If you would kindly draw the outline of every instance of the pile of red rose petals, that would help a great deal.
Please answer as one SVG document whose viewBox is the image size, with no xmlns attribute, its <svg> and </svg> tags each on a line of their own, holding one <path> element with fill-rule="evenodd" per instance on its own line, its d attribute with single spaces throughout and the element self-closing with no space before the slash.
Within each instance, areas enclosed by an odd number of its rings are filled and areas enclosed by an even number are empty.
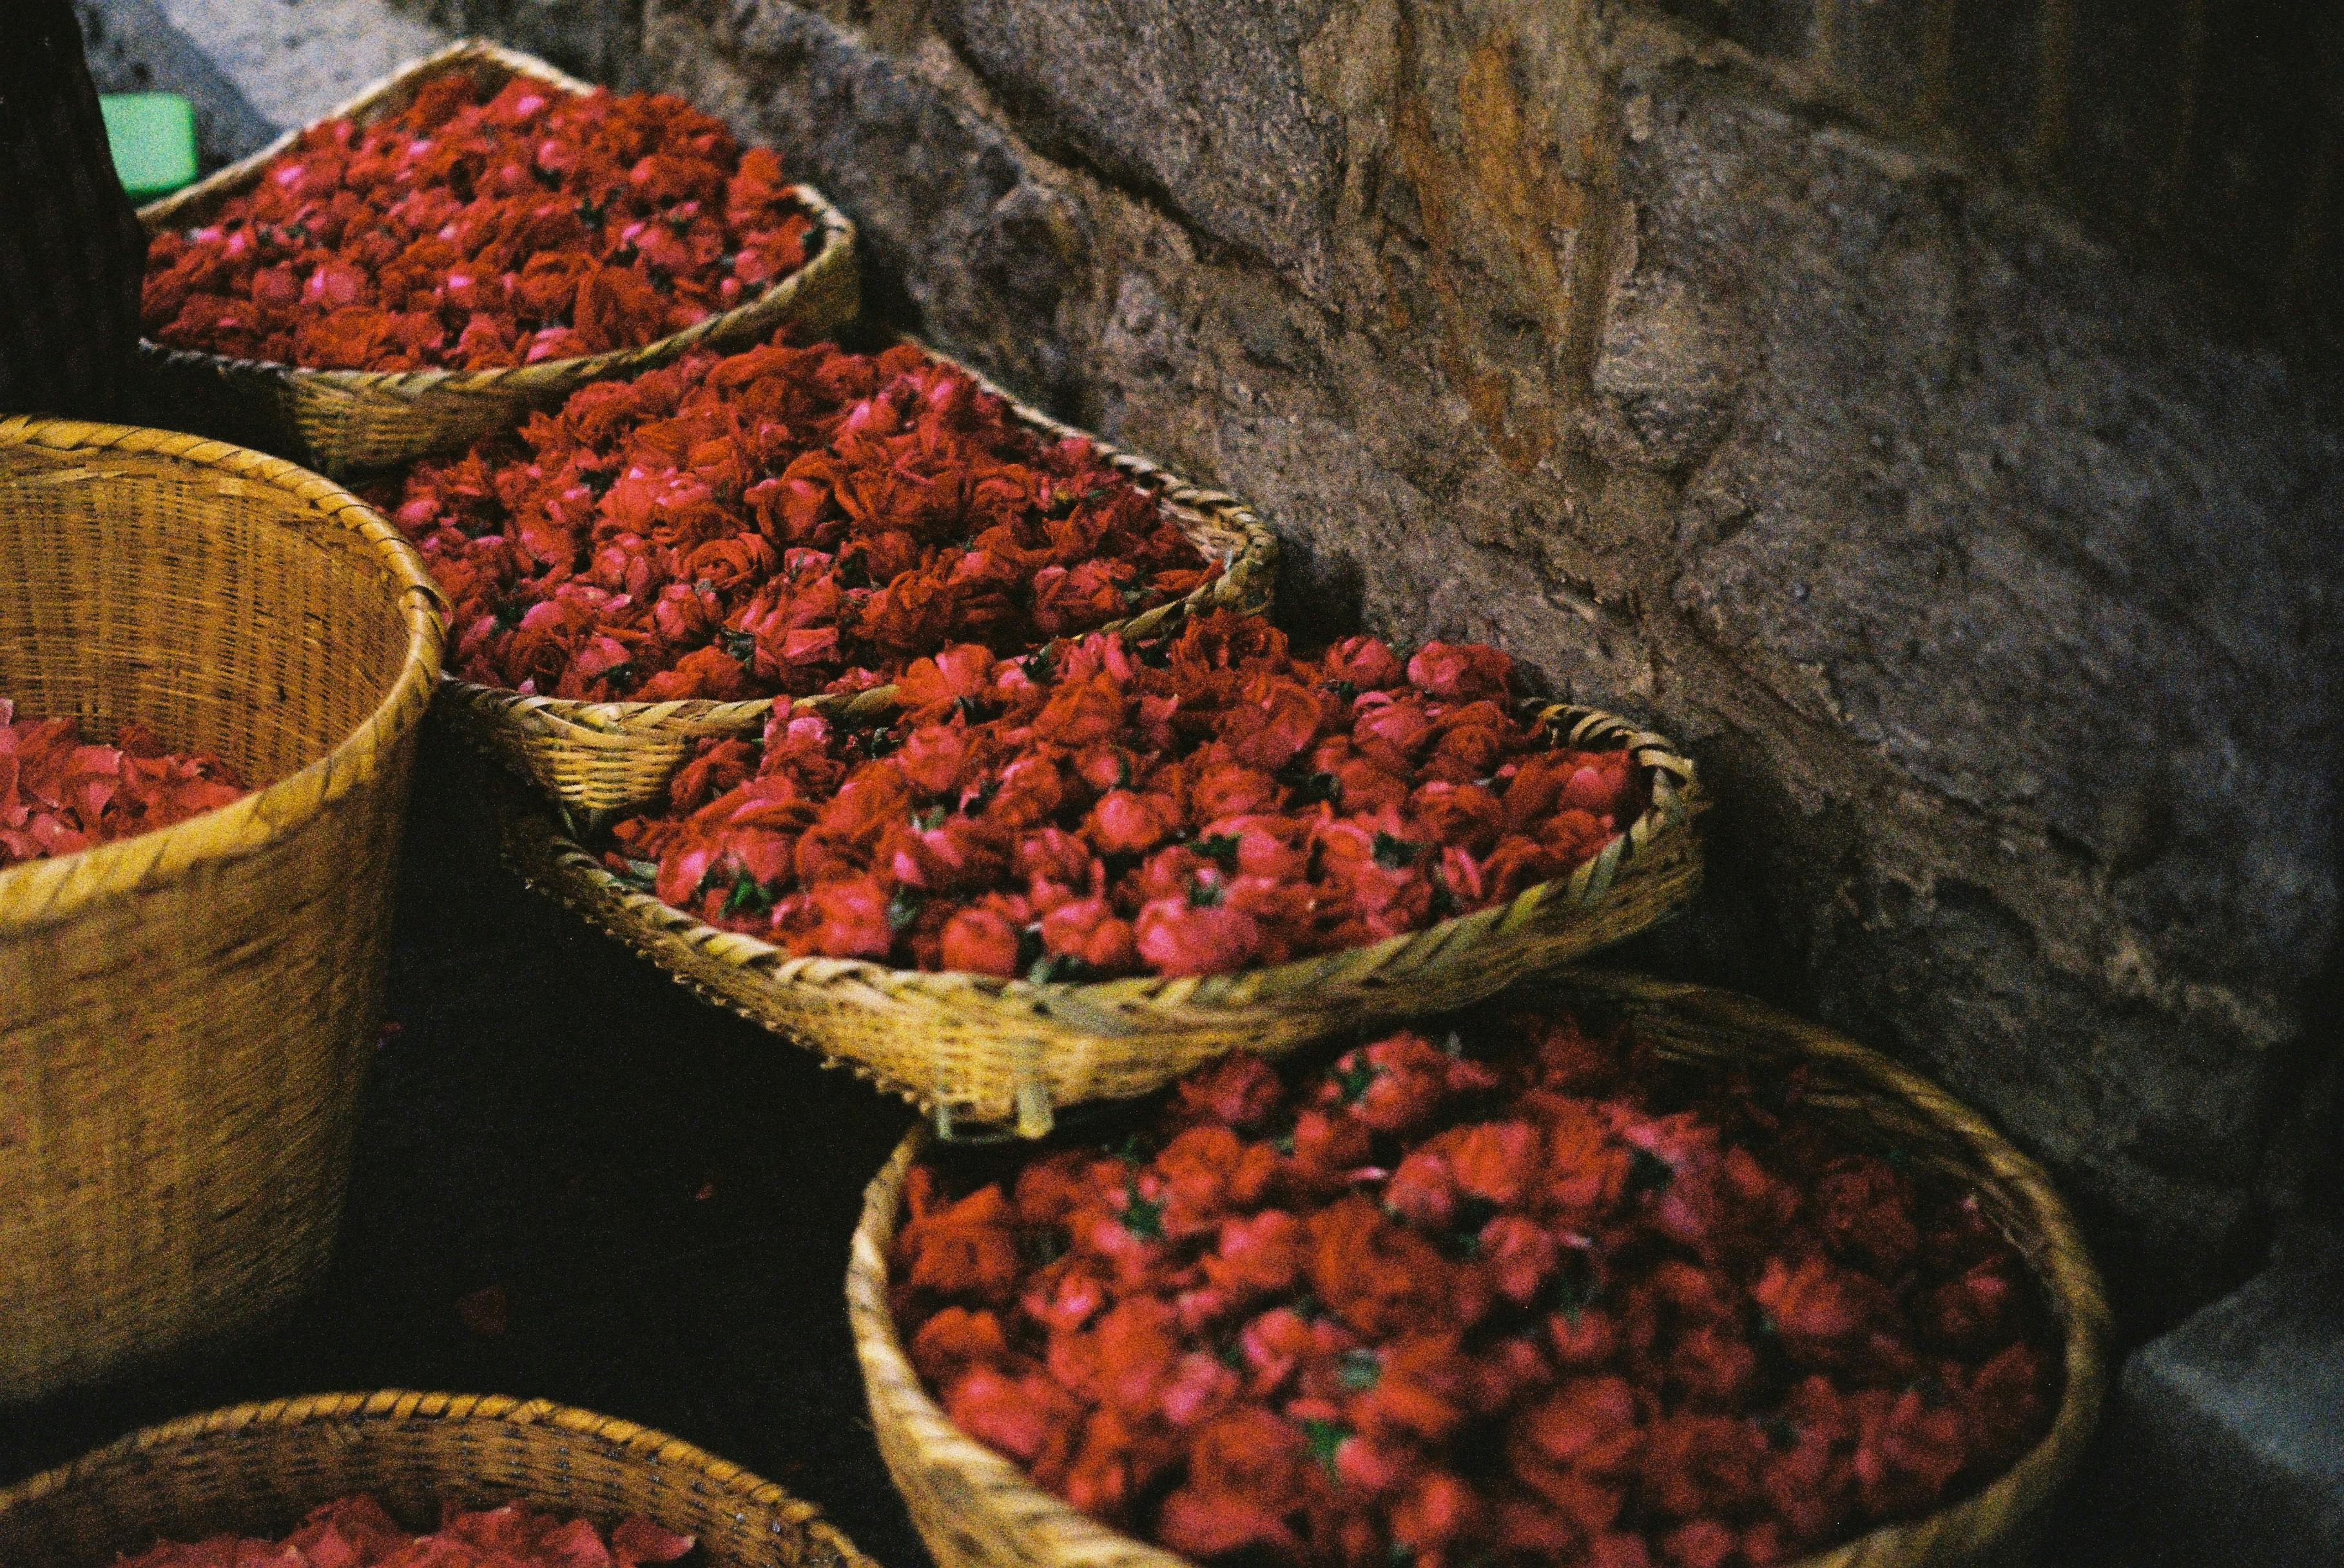
<svg viewBox="0 0 2344 1568">
<path fill-rule="evenodd" d="M 693 1550 L 694 1538 L 669 1532 L 636 1516 L 623 1520 L 606 1535 L 582 1517 L 565 1521 L 514 1504 L 470 1512 L 446 1505 L 439 1530 L 420 1536 L 402 1529 L 372 1497 L 359 1495 L 323 1505 L 282 1543 L 226 1535 L 194 1543 L 163 1543 L 138 1555 L 120 1558 L 116 1568 L 631 1568 L 677 1562 Z"/>
<path fill-rule="evenodd" d="M 456 461 L 420 464 L 385 502 L 454 604 L 450 670 L 478 683 L 580 701 L 730 699 L 864 689 L 891 679 L 913 659 L 963 642 L 1009 651 L 1115 622 L 1187 594 L 1217 572 L 1156 500 L 1117 473 L 1085 440 L 1049 441 L 1010 418 L 1007 405 L 961 372 L 906 345 L 873 356 L 776 341 L 726 359 L 702 354 L 630 381 L 592 384 L 524 428 L 522 443 L 484 444 Z"/>
<path fill-rule="evenodd" d="M 85 744 L 76 719 L 18 720 L 12 701 L 0 697 L 0 868 L 161 829 L 232 802 L 249 792 L 230 766 L 217 756 L 171 754 L 151 730 L 134 722 L 121 724 L 113 744 Z"/>
<path fill-rule="evenodd" d="M 892 1258 L 894 1307 L 917 1370 L 955 1422 L 1077 1508 L 1190 1557 L 1302 1565 L 1582 1563 L 1597 1568 L 1764 1568 L 1954 1500 L 2005 1469 L 2047 1429 L 2059 1376 L 2047 1316 L 2019 1256 L 1968 1194 L 1929 1185 L 1827 1133 L 1801 1106 L 1802 1076 L 1693 1080 L 1635 1045 L 1562 1019 L 1514 1017 L 1483 1027 L 1498 1047 L 1486 1057 L 1398 1032 L 1287 1081 L 1256 1057 L 1231 1057 L 1183 1079 L 1152 1129 L 1114 1152 L 1074 1148 L 1031 1158 L 1014 1179 L 969 1189 L 935 1167 L 914 1166 Z"/>
<path fill-rule="evenodd" d="M 337 119 L 313 127 L 199 228 L 157 233 L 150 243 L 142 315 L 147 336 L 167 346 L 302 366 L 382 370 L 505 367 L 644 345 L 748 301 L 804 262 L 812 224 L 770 150 L 742 150 L 722 124 L 669 96 L 571 95 L 517 77 L 483 104 L 470 76 L 459 72 L 429 82 L 405 110 L 365 128 Z"/>
<path fill-rule="evenodd" d="M 1217 974 L 1367 944 L 1504 901 L 1592 857 L 1645 806 L 1645 786 L 1628 753 L 1565 750 L 1510 703 L 1511 660 L 1487 646 L 1428 643 L 1406 662 L 1376 639 L 1357 636 L 1303 658 L 1262 618 L 1224 612 L 1193 618 L 1175 635 L 1144 642 L 1098 632 L 1015 660 L 964 645 L 912 665 L 897 686 L 905 708 L 886 726 L 859 729 L 777 710 L 761 748 L 743 740 L 704 744 L 672 782 L 667 809 L 618 823 L 606 863 L 702 919 L 772 940 L 790 951 L 1041 980 Z"/>
</svg>

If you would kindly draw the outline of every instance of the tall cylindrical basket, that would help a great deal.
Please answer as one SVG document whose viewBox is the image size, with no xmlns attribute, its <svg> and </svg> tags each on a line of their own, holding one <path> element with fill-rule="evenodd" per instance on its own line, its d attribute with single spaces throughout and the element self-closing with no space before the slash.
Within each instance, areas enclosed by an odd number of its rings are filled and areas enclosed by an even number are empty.
<svg viewBox="0 0 2344 1568">
<path fill-rule="evenodd" d="M 221 754 L 256 792 L 169 829 L 0 871 L 0 1403 L 34 1398 L 255 1321 L 303 1290 L 326 1264 L 342 1203 L 359 1086 L 379 1034 L 393 876 L 417 729 L 432 694 L 443 646 L 440 598 L 409 546 L 379 516 L 338 487 L 276 459 L 188 436 L 110 426 L 21 419 L 0 420 L 0 689 L 25 716 L 76 717 L 93 739 L 136 719 L 177 748 Z"/>
</svg>

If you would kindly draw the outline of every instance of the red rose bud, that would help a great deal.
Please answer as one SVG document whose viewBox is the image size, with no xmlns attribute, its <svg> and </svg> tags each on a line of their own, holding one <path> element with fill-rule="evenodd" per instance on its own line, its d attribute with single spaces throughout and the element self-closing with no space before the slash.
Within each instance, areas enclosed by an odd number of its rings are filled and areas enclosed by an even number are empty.
<svg viewBox="0 0 2344 1568">
<path fill-rule="evenodd" d="M 1118 790 L 1103 796 L 1086 824 L 1088 837 L 1104 854 L 1138 854 L 1152 848 L 1172 831 L 1177 817 L 1156 798 Z"/>
<path fill-rule="evenodd" d="M 2046 1412 L 2048 1381 L 2043 1354 L 2029 1344 L 2013 1344 L 2001 1351 L 1965 1378 L 1957 1375 L 1955 1381 L 1964 1382 L 1965 1407 L 1982 1449 L 1993 1456 L 2006 1457 L 2017 1453 L 2044 1421 Z"/>
<path fill-rule="evenodd" d="M 1573 1307 L 1553 1313 L 1545 1320 L 1551 1348 L 1558 1362 L 1568 1368 L 1591 1370 L 1607 1364 L 1619 1353 L 1620 1337 L 1613 1317 L 1601 1310 L 1590 1307 Z"/>
<path fill-rule="evenodd" d="M 1919 1249 L 1920 1238 L 1910 1213 L 1914 1196 L 1909 1183 L 1884 1162 L 1868 1156 L 1851 1155 L 1834 1159 L 1817 1188 L 1818 1222 L 1834 1249 L 1860 1258 L 1889 1274 L 1900 1270 Z"/>
<path fill-rule="evenodd" d="M 1275 777 L 1264 769 L 1230 763 L 1217 763 L 1207 768 L 1197 781 L 1191 798 L 1197 812 L 1207 820 L 1244 815 L 1277 806 L 1282 792 Z"/>
<path fill-rule="evenodd" d="M 1420 1476 L 1392 1512 L 1392 1537 L 1397 1543 L 1420 1553 L 1440 1552 L 1478 1528 L 1483 1512 L 1480 1500 L 1465 1482 L 1450 1472 L 1436 1471 Z"/>
<path fill-rule="evenodd" d="M 1081 1328 L 1105 1308 L 1112 1295 L 1113 1278 L 1110 1272 L 1077 1258 L 1067 1258 L 1061 1265 L 1038 1276 L 1021 1297 L 1021 1307 L 1026 1317 L 1051 1330 L 1064 1332 Z"/>
<path fill-rule="evenodd" d="M 1669 1381 L 1688 1401 L 1707 1408 L 1735 1409 L 1756 1381 L 1759 1371 L 1758 1356 L 1749 1342 L 1729 1329 L 1707 1325 L 1695 1328 L 1680 1339 L 1667 1362 Z"/>
<path fill-rule="evenodd" d="M 1616 1532 L 1596 1535 L 1589 1541 L 1587 1548 L 1587 1568 L 1650 1568 L 1651 1557 L 1644 1542 L 1636 1536 Z"/>
<path fill-rule="evenodd" d="M 1479 1253 L 1500 1295 L 1519 1305 L 1526 1306 L 1541 1292 L 1559 1268 L 1560 1245 L 1551 1230 L 1521 1215 L 1497 1215 L 1479 1233 Z"/>
<path fill-rule="evenodd" d="M 973 1312 L 955 1305 L 946 1307 L 924 1324 L 910 1346 L 912 1360 L 924 1380 L 935 1385 L 949 1384 L 972 1367 L 982 1365 L 999 1366 L 1008 1361 L 1009 1350 L 1000 1320 L 994 1312 L 982 1310 Z"/>
<path fill-rule="evenodd" d="M 1363 754 L 1398 774 L 1432 734 L 1432 723 L 1420 700 L 1412 694 L 1362 701 L 1351 734 Z"/>
<path fill-rule="evenodd" d="M 611 1553 L 620 1568 L 632 1568 L 638 1564 L 664 1563 L 676 1561 L 690 1552 L 696 1543 L 694 1537 L 669 1531 L 639 1517 L 629 1517 L 614 1527 L 611 1535 Z"/>
<path fill-rule="evenodd" d="M 304 1523 L 281 1543 L 220 1534 L 198 1543 L 159 1543 L 145 1553 L 118 1559 L 119 1568 L 268 1568 L 298 1563 L 308 1568 L 363 1568 L 369 1564 L 431 1564 L 435 1568 L 633 1568 L 675 1562 L 692 1552 L 696 1541 L 637 1517 L 623 1518 L 606 1536 L 590 1521 L 540 1513 L 517 1504 L 470 1512 L 446 1505 L 438 1529 L 419 1536 L 405 1530 L 370 1496 L 341 1499 L 312 1511 Z"/>
<path fill-rule="evenodd" d="M 814 924 L 805 939 L 806 950 L 840 957 L 884 958 L 894 944 L 894 926 L 889 916 L 890 896 L 875 879 L 863 878 L 852 881 L 828 884 L 811 893 L 809 916 Z"/>
<path fill-rule="evenodd" d="M 1396 686 L 1406 677 L 1403 666 L 1387 644 L 1373 637 L 1355 636 L 1338 642 L 1328 652 L 1324 663 L 1329 681 L 1344 681 L 1361 693 Z"/>
<path fill-rule="evenodd" d="M 1009 977 L 1017 975 L 1021 936 L 1017 927 L 994 909 L 973 907 L 955 912 L 945 926 L 942 936 L 942 962 L 946 969 Z"/>
<path fill-rule="evenodd" d="M 1874 1393 L 1862 1404 L 1862 1430 L 1853 1459 L 1862 1504 L 1876 1516 L 1918 1512 L 1933 1507 L 1967 1458 L 1966 1428 L 1960 1411 L 1949 1402 L 1933 1403 L 1917 1391 L 1897 1396 Z"/>
<path fill-rule="evenodd" d="M 1437 1145 L 1414 1149 L 1391 1174 L 1385 1187 L 1383 1202 L 1392 1212 L 1420 1226 L 1435 1229 L 1449 1228 L 1455 1217 L 1460 1197 L 1456 1174 L 1448 1151 Z"/>
<path fill-rule="evenodd" d="M 1789 1349 L 1803 1359 L 1828 1362 L 1858 1338 L 1880 1309 L 1884 1288 L 1877 1281 L 1812 1258 L 1793 1267 L 1778 1259 L 1770 1261 L 1753 1292 Z"/>
<path fill-rule="evenodd" d="M 1660 1542 L 1661 1560 L 1672 1568 L 1722 1568 L 1735 1554 L 1740 1543 L 1735 1532 L 1714 1520 L 1699 1520 L 1672 1531 Z"/>
<path fill-rule="evenodd" d="M 1426 643 L 1408 663 L 1409 679 L 1435 696 L 1460 702 L 1504 697 L 1511 675 L 1512 661 L 1500 651 L 1478 644 L 1450 644 L 1435 642 Z"/>
<path fill-rule="evenodd" d="M 1258 1126 L 1276 1112 L 1285 1098 L 1285 1088 L 1276 1070 L 1256 1055 L 1242 1052 L 1228 1056 L 1187 1076 L 1176 1087 L 1176 1095 L 1185 1115 L 1196 1119 L 1211 1119 L 1241 1130 Z"/>
<path fill-rule="evenodd" d="M 1344 1438 L 1334 1451 L 1333 1475 L 1348 1491 L 1379 1497 L 1398 1491 L 1413 1474 L 1421 1462 L 1415 1448 L 1402 1442 L 1386 1442 L 1356 1434 Z"/>
<path fill-rule="evenodd" d="M 1217 1288 L 1244 1300 L 1289 1290 L 1302 1273 L 1306 1227 L 1293 1213 L 1273 1209 L 1248 1218 L 1232 1219 L 1222 1222 L 1215 1252 L 1202 1260 L 1207 1276 Z"/>
<path fill-rule="evenodd" d="M 1030 1463 L 1040 1458 L 1054 1439 L 1062 1440 L 1068 1423 L 1080 1409 L 1073 1398 L 1045 1376 L 1031 1372 L 1014 1378 L 984 1367 L 967 1372 L 946 1391 L 943 1404 L 952 1421 L 979 1441 L 1020 1462 Z"/>
<path fill-rule="evenodd" d="M 1924 1307 L 1926 1327 L 1944 1341 L 1967 1349 L 2001 1342 L 2019 1299 L 2019 1288 L 1999 1259 L 1986 1259 L 1931 1292 Z"/>
<path fill-rule="evenodd" d="M 1187 898 L 1158 900 L 1143 907 L 1137 923 L 1137 952 L 1156 972 L 1168 976 L 1210 975 L 1247 967 L 1261 943 L 1261 934 L 1256 921 L 1243 910 L 1222 904 L 1200 906 Z"/>
</svg>

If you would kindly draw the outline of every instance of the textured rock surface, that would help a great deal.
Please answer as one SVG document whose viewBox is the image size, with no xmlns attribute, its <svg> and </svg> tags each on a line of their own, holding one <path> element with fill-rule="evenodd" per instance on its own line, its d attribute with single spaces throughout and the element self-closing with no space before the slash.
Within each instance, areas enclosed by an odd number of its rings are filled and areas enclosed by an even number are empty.
<svg viewBox="0 0 2344 1568">
<path fill-rule="evenodd" d="M 2344 260 L 2344 228 L 2331 218 L 2344 135 L 2344 10 L 2288 0 L 2244 0 L 2215 7 L 2187 0 L 1659 0 L 1662 7 L 1745 46 L 1816 102 L 1921 147 L 1961 155 L 2011 182 L 2047 194 L 2134 241 L 2177 250 L 2224 274 L 2234 306 L 2278 319 L 2331 354 L 2344 345 L 2344 304 L 2324 282 Z"/>
<path fill-rule="evenodd" d="M 1742 48 L 1641 5 L 1331 0 L 1266 7 L 1189 0 L 647 0 L 638 53 L 618 46 L 632 8 L 464 1 L 469 21 L 688 94 L 778 147 L 862 221 L 881 299 L 896 316 L 1068 415 L 1256 500 L 1289 543 L 1288 613 L 1309 622 L 1503 641 L 1555 688 L 1648 714 L 1692 745 L 1721 798 L 1707 908 L 1639 958 L 1696 969 L 1819 1013 L 1943 1077 L 2053 1164 L 2085 1211 L 2136 1321 L 2201 1299 L 2247 1259 L 2299 1181 L 2305 1087 L 2334 1047 L 2310 1000 L 2337 948 L 2335 663 L 2344 441 L 2302 337 L 2249 337 L 2226 282 L 2041 200 L 2059 181 L 1980 137 L 2062 80 L 2095 105 L 2103 30 L 2113 70 L 2146 46 L 2087 6 L 2067 45 L 1945 22 L 1946 5 L 1731 6 Z M 2146 168 L 2143 134 L 2065 109 L 2059 124 Z M 1904 116 L 1886 39 L 1907 24 L 1945 46 L 1915 57 Z M 1865 106 L 1815 62 L 1825 35 L 1843 75 L 1873 58 Z M 2233 147 L 2248 175 L 2284 139 Z M 2007 48 L 1999 74 L 1960 53 Z"/>
<path fill-rule="evenodd" d="M 489 35 L 537 55 L 560 66 L 598 81 L 623 85 L 633 82 L 641 36 L 642 0 L 413 0 L 409 8 L 456 35 Z"/>
<path fill-rule="evenodd" d="M 261 116 L 279 126 L 296 126 L 323 115 L 403 64 L 444 44 L 445 36 L 380 0 L 157 0 L 158 7 L 178 31 L 197 43 L 216 68 L 234 82 Z"/>
</svg>

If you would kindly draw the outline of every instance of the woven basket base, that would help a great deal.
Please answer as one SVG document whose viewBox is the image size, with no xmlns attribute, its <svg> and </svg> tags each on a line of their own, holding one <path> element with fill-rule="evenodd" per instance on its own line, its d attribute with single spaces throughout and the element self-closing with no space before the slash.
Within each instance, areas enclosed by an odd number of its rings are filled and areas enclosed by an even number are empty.
<svg viewBox="0 0 2344 1568">
<path fill-rule="evenodd" d="M 1571 877 L 1534 888 L 1514 902 L 1366 948 L 1331 953 L 1269 968 L 1202 979 L 1134 978 L 1086 985 L 1040 985 L 967 975 L 922 973 L 853 960 L 789 956 L 764 942 L 712 926 L 617 879 L 542 809 L 510 804 L 504 809 L 506 857 L 518 872 L 711 999 L 823 1054 L 935 1113 L 942 1128 L 961 1136 L 1044 1135 L 1062 1107 L 1141 1096 L 1231 1048 L 1281 1051 L 1338 1032 L 1467 1004 L 1640 933 L 1679 909 L 1698 892 L 1702 868 L 1693 817 L 1702 804 L 1690 767 L 1659 739 L 1582 709 L 1575 738 L 1632 744 L 1653 778 L 1656 807 Z"/>
<path fill-rule="evenodd" d="M 435 1525 L 442 1499 L 478 1508 L 519 1500 L 543 1511 L 583 1515 L 605 1529 L 631 1513 L 699 1540 L 707 1568 L 874 1568 L 811 1505 L 748 1472 L 656 1431 L 541 1401 L 398 1391 L 331 1395 L 241 1406 L 146 1430 L 0 1493 L 0 1562 L 19 1568 L 106 1568 L 119 1553 L 146 1550 L 159 1538 L 190 1541 L 226 1532 L 281 1538 L 313 1507 L 359 1492 L 374 1495 L 410 1529 Z"/>
</svg>

